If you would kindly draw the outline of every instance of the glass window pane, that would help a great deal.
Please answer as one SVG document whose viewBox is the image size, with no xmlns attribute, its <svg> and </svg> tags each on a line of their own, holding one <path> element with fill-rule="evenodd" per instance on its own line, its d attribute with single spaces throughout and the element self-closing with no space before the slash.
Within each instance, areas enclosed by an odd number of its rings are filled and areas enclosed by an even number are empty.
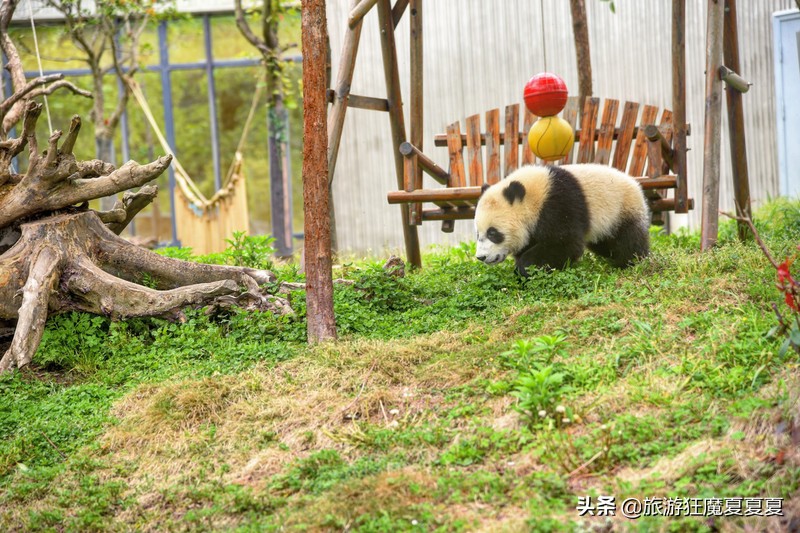
<svg viewBox="0 0 800 533">
<path fill-rule="evenodd" d="M 301 52 L 301 15 L 299 9 L 294 9 L 287 12 L 280 21 L 278 34 L 279 40 L 282 46 L 288 46 L 288 48 L 284 53 L 285 56 L 299 55 Z"/>
<path fill-rule="evenodd" d="M 220 130 L 222 169 L 226 172 L 231 163 L 249 112 L 256 84 L 261 82 L 261 67 L 221 68 L 215 71 L 217 91 L 217 104 Z M 252 232 L 261 234 L 271 232 L 271 222 L 268 133 L 265 95 L 263 91 L 243 148 L 245 171 L 248 182 L 248 201 Z M 290 157 L 289 162 L 292 178 L 292 212 L 295 231 L 301 231 L 303 219 L 302 200 L 302 109 L 298 93 L 299 83 L 302 77 L 301 64 L 288 63 L 285 72 L 288 83 L 285 101 L 289 122 L 287 134 L 290 142 Z"/>
<path fill-rule="evenodd" d="M 293 62 L 285 64 L 285 76 L 289 81 L 289 85 L 286 89 L 285 101 L 287 106 L 290 131 L 290 145 L 293 195 L 292 197 L 294 232 L 302 232 L 303 224 L 303 204 L 302 161 L 303 139 L 302 80 L 302 63 Z M 296 30 L 299 37 L 299 25 Z"/>
<path fill-rule="evenodd" d="M 48 25 L 37 22 L 36 26 L 37 36 L 43 71 L 60 71 L 74 69 L 88 69 L 86 63 L 82 60 L 85 56 L 74 44 L 62 25 Z M 38 65 L 35 53 L 35 47 L 31 27 L 23 25 L 9 28 L 9 35 L 16 45 L 26 72 L 38 72 Z"/>
<path fill-rule="evenodd" d="M 215 69 L 215 80 L 217 96 L 217 109 L 220 134 L 220 151 L 221 167 L 224 180 L 233 161 L 236 149 L 242 137 L 247 119 L 260 79 L 262 70 L 260 66 Z M 269 179 L 266 117 L 264 103 L 264 94 L 263 89 L 246 138 L 243 152 L 248 191 L 248 203 L 252 228 L 255 233 L 269 233 L 270 207 L 268 199 Z"/>
<path fill-rule="evenodd" d="M 193 18 L 178 20 L 174 20 L 167 22 L 167 33 L 170 64 L 205 62 L 204 28 L 203 17 L 199 16 Z"/>
<path fill-rule="evenodd" d="M 158 242 L 168 242 L 172 239 L 171 231 L 168 170 L 153 182 L 158 186 L 159 192 L 156 201 L 141 212 L 135 219 L 136 235 L 143 238 L 156 237 Z M 136 100 L 131 98 L 128 107 L 128 125 L 130 158 L 141 163 L 147 163 L 166 153 L 162 148 Z M 163 135 L 165 132 L 163 98 L 160 74 L 156 72 L 141 72 L 135 76 Z M 120 164 L 124 163 L 121 156 L 122 128 L 120 127 L 115 139 Z"/>
<path fill-rule="evenodd" d="M 205 71 L 198 70 L 174 71 L 172 75 L 173 101 L 173 109 L 175 121 L 176 143 L 175 151 L 178 159 L 204 195 L 209 198 L 214 194 L 214 172 L 211 154 L 211 134 L 209 118 L 207 78 Z"/>
<path fill-rule="evenodd" d="M 140 64 L 145 66 L 158 65 L 160 59 L 157 26 L 157 22 L 150 22 L 140 37 Z"/>
<path fill-rule="evenodd" d="M 261 56 L 257 49 L 248 42 L 242 35 L 237 27 L 233 16 L 215 16 L 211 18 L 212 42 L 212 51 L 213 59 L 217 61 L 229 59 L 246 59 L 259 60 Z M 260 26 L 254 17 L 248 17 L 251 27 L 255 31 L 259 31 Z"/>
</svg>

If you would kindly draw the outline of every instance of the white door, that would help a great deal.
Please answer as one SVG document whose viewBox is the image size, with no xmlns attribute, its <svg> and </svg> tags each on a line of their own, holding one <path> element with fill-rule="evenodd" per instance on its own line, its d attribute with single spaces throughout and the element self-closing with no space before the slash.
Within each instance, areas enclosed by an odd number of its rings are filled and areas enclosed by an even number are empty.
<svg viewBox="0 0 800 533">
<path fill-rule="evenodd" d="M 800 12 L 793 10 L 774 14 L 773 18 L 777 108 L 778 147 L 781 193 L 793 197 L 800 196 Z"/>
</svg>

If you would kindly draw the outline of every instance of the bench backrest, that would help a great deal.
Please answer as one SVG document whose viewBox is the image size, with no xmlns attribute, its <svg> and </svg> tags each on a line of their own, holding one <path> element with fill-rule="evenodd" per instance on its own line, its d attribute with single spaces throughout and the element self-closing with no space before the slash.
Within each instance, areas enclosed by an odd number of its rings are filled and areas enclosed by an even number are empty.
<svg viewBox="0 0 800 533">
<path fill-rule="evenodd" d="M 600 98 L 586 98 L 580 128 L 575 128 L 578 118 L 577 98 L 570 98 L 561 116 L 575 129 L 576 142 L 571 151 L 560 163 L 594 163 L 608 164 L 635 177 L 644 176 L 655 177 L 667 173 L 660 156 L 653 157 L 648 165 L 648 144 L 644 129 L 649 125 L 656 125 L 667 142 L 672 142 L 672 112 L 665 109 L 657 123 L 659 108 L 645 104 L 639 117 L 640 103 L 626 102 L 618 125 L 619 100 L 605 99 L 599 125 Z M 481 115 L 466 117 L 466 132 L 462 133 L 459 121 L 449 125 L 445 134 L 436 135 L 433 142 L 437 146 L 448 146 L 451 187 L 479 186 L 485 183 L 493 184 L 517 169 L 520 165 L 537 163 L 536 157 L 527 146 L 527 133 L 537 118 L 525 106 L 522 116 L 523 128 L 519 129 L 520 104 L 513 104 L 505 107 L 504 133 L 500 131 L 499 109 L 493 109 L 485 113 L 485 129 L 481 129 Z M 504 146 L 504 158 L 500 153 L 500 146 Z M 486 146 L 484 158 L 482 146 Z"/>
</svg>

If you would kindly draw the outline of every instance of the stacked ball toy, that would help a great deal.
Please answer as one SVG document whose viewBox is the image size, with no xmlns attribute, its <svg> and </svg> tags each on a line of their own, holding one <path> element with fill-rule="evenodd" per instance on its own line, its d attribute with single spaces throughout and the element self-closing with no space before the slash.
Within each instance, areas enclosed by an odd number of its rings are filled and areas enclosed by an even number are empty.
<svg viewBox="0 0 800 533">
<path fill-rule="evenodd" d="M 563 79 L 554 74 L 545 72 L 536 75 L 529 80 L 524 89 L 524 100 L 527 108 L 534 114 L 540 117 L 533 125 L 528 134 L 528 144 L 535 155 L 541 159 L 548 161 L 558 160 L 566 156 L 570 151 L 574 143 L 574 132 L 571 126 L 564 120 L 556 115 L 563 109 L 567 101 L 567 89 Z"/>
</svg>

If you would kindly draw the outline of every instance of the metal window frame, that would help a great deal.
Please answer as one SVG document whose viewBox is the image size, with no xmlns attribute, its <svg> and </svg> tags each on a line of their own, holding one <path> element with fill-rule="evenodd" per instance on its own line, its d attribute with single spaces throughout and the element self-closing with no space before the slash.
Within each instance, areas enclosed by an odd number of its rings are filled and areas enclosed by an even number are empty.
<svg viewBox="0 0 800 533">
<path fill-rule="evenodd" d="M 213 162 L 215 190 L 221 188 L 221 170 L 219 132 L 214 75 L 216 69 L 235 68 L 258 66 L 262 64 L 261 59 L 228 59 L 218 60 L 213 57 L 213 44 L 211 26 L 212 18 L 230 17 L 234 12 L 205 12 L 193 13 L 191 17 L 202 17 L 203 21 L 204 61 L 180 63 L 170 63 L 169 56 L 168 21 L 160 21 L 157 28 L 159 59 L 157 64 L 144 66 L 142 70 L 160 73 L 163 108 L 163 116 L 166 140 L 177 154 L 171 75 L 175 71 L 198 70 L 206 71 L 211 140 L 211 149 Z M 168 170 L 168 179 L 172 241 L 167 245 L 172 246 L 181 246 L 177 234 L 175 200 L 175 189 L 176 183 L 173 169 L 171 165 Z M 124 160 L 129 159 L 129 124 L 126 110 L 121 117 L 120 130 L 122 141 L 122 155 Z M 60 73 L 68 77 L 90 75 L 92 71 L 86 69 L 45 70 L 44 75 Z M 302 62 L 301 54 L 282 58 L 286 62 Z M 39 73 L 35 71 L 25 71 L 26 78 L 38 77 Z M 10 77 L 6 77 L 6 93 L 11 95 Z M 3 54 L 3 66 L 8 61 Z M 287 132 L 289 127 L 287 116 Z"/>
</svg>

